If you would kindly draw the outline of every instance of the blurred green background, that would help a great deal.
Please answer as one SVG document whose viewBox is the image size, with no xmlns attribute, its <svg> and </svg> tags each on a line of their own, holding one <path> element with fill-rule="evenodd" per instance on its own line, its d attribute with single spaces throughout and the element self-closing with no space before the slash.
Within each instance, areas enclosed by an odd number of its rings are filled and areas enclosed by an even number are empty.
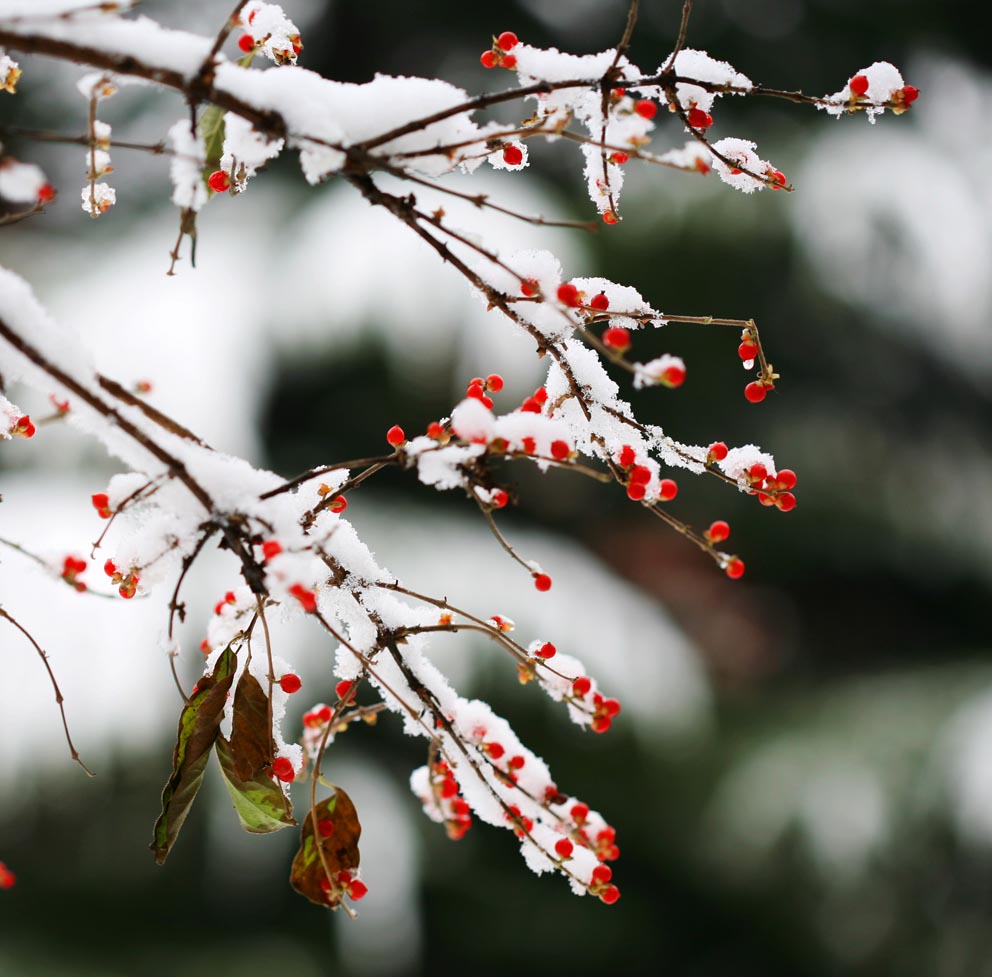
<svg viewBox="0 0 992 977">
<path fill-rule="evenodd" d="M 755 318 L 782 382 L 760 408 L 745 403 L 735 332 L 671 324 L 658 341 L 690 364 L 684 389 L 638 394 L 641 413 L 684 442 L 758 443 L 799 473 L 799 508 L 787 515 L 686 477 L 674 512 L 696 525 L 726 517 L 749 574 L 731 585 L 699 553 L 612 492 L 511 471 L 523 501 L 512 525 L 575 537 L 631 586 L 661 603 L 696 649 L 714 693 L 704 721 L 688 733 L 643 735 L 633 714 L 605 738 L 586 737 L 493 669 L 474 685 L 551 764 L 558 781 L 609 814 L 624 855 L 614 870 L 624 898 L 613 908 L 570 896 L 560 881 L 533 877 L 512 851 L 511 837 L 478 825 L 456 846 L 420 814 L 403 784 L 423 752 L 389 721 L 340 743 L 343 765 L 374 761 L 396 781 L 417 869 L 402 948 L 362 943 L 359 921 L 336 920 L 295 896 L 284 883 L 294 839 L 279 836 L 218 847 L 218 837 L 237 830 L 228 811 L 196 810 L 164 871 L 144 851 L 171 746 L 102 758 L 99 782 L 80 783 L 73 770 L 7 783 L 0 805 L 0 856 L 21 876 L 17 889 L 0 894 L 0 976 L 163 977 L 167 975 L 557 973 L 656 968 L 681 977 L 827 977 L 976 977 L 992 973 L 992 668 L 988 667 L 992 512 L 991 198 L 986 187 L 992 98 L 986 42 L 963 3 L 833 0 L 704 0 L 696 5 L 688 41 L 770 86 L 826 94 L 873 60 L 892 60 L 923 95 L 904 117 L 831 119 L 787 103 L 739 99 L 717 103 L 717 135 L 744 135 L 791 178 L 798 192 L 745 197 L 710 179 L 631 166 L 619 225 L 582 240 L 582 271 L 631 284 L 665 312 Z M 376 72 L 444 77 L 473 91 L 504 82 L 477 65 L 490 34 L 511 28 L 528 42 L 579 52 L 602 50 L 620 35 L 626 5 L 611 0 L 304 4 L 284 4 L 303 29 L 303 64 L 338 80 L 366 81 Z M 288 475 L 328 458 L 362 456 L 397 419 L 413 430 L 448 411 L 465 369 L 452 355 L 419 365 L 415 386 L 375 330 L 342 352 L 278 357 L 257 415 L 261 460 Z M 41 227 L 4 243 L 29 268 L 56 237 L 92 261 L 116 229 L 81 221 L 73 191 L 78 151 L 13 139 L 4 142 L 21 159 L 40 159 L 68 190 Z M 589 217 L 577 154 L 558 146 L 532 150 L 532 179 L 556 216 Z M 630 57 L 648 71 L 664 60 L 677 30 L 681 3 L 645 0 Z M 45 99 L 26 72 L 21 95 L 2 101 L 3 123 L 77 131 L 81 108 Z M 417 505 L 425 514 L 461 504 L 394 476 L 371 493 L 384 506 Z M 225 4 L 146 3 L 147 13 L 200 31 L 222 21 Z M 287 215 L 305 213 L 310 195 L 288 158 L 265 175 Z M 164 172 L 111 216 L 118 225 L 142 219 L 166 199 Z M 158 138 L 160 120 L 137 102 L 114 130 Z M 245 215 L 254 248 L 279 248 L 278 231 Z M 334 328 L 364 336 L 368 322 L 338 317 Z M 659 148 L 682 138 L 660 119 Z M 210 250 L 209 211 L 201 222 L 202 248 Z"/>
</svg>

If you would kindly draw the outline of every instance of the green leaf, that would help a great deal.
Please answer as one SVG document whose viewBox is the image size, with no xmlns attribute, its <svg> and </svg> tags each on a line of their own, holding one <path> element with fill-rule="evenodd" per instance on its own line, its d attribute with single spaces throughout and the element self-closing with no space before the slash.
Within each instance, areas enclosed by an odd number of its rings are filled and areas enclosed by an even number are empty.
<svg viewBox="0 0 992 977">
<path fill-rule="evenodd" d="M 162 792 L 162 812 L 153 829 L 153 839 L 150 847 L 158 864 L 164 863 L 188 814 L 202 781 L 211 750 L 218 735 L 228 691 L 232 683 L 237 659 L 230 646 L 221 655 L 212 674 L 201 678 L 181 713 L 171 775 Z"/>
<path fill-rule="evenodd" d="M 292 805 L 282 790 L 264 769 L 248 779 L 242 779 L 237 772 L 231 743 L 219 735 L 215 743 L 215 750 L 225 783 L 243 828 L 250 833 L 270 833 L 297 824 L 292 815 Z"/>
<path fill-rule="evenodd" d="M 225 113 L 219 106 L 209 105 L 201 116 L 198 124 L 199 134 L 204 143 L 205 153 L 205 169 L 204 178 L 219 168 L 220 160 L 223 154 L 223 145 L 225 133 L 224 117 Z"/>
<path fill-rule="evenodd" d="M 234 771 L 240 780 L 249 781 L 271 766 L 275 751 L 271 728 L 269 699 L 256 678 L 245 669 L 236 687 L 233 705 L 232 731 L 229 746 Z"/>
<path fill-rule="evenodd" d="M 356 809 L 348 795 L 339 787 L 335 787 L 336 794 L 316 804 L 316 825 L 328 822 L 334 827 L 327 835 L 315 831 L 313 811 L 308 813 L 301 830 L 301 844 L 292 864 L 290 882 L 293 888 L 312 902 L 328 908 L 336 908 L 340 902 L 343 892 L 334 879 L 338 872 L 352 870 L 358 867 L 360 859 L 358 844 L 361 828 Z"/>
</svg>

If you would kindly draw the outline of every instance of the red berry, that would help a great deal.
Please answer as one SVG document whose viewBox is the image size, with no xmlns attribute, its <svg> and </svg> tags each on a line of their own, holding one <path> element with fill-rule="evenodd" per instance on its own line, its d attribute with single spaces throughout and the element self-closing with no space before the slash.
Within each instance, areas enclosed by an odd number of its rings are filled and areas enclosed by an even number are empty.
<svg viewBox="0 0 992 977">
<path fill-rule="evenodd" d="M 484 748 L 491 758 L 498 759 L 502 757 L 505 751 L 504 747 L 497 742 L 485 743 Z"/>
<path fill-rule="evenodd" d="M 744 361 L 753 360 L 757 354 L 757 346 L 753 343 L 745 339 L 738 347 L 738 354 L 741 360 Z"/>
<path fill-rule="evenodd" d="M 502 67 L 511 70 L 516 67 L 517 61 L 517 57 L 511 54 L 502 57 L 501 62 Z"/>
<path fill-rule="evenodd" d="M 592 881 L 596 883 L 604 884 L 610 881 L 612 877 L 612 869 L 608 866 L 603 864 L 599 864 L 592 870 Z"/>
<path fill-rule="evenodd" d="M 361 880 L 354 880 L 349 885 L 347 890 L 349 898 L 355 901 L 362 899 L 368 893 L 368 888 Z"/>
<path fill-rule="evenodd" d="M 797 475 L 792 469 L 783 469 L 777 473 L 776 478 L 781 488 L 788 489 L 794 488 L 797 482 Z"/>
<path fill-rule="evenodd" d="M 496 42 L 499 47 L 504 51 L 511 51 L 518 43 L 518 37 L 513 31 L 504 31 L 497 37 Z"/>
<path fill-rule="evenodd" d="M 538 294 L 540 290 L 539 283 L 534 279 L 526 279 L 521 282 L 520 290 L 522 294 L 527 297 L 532 297 Z"/>
<path fill-rule="evenodd" d="M 566 459 L 572 451 L 566 441 L 560 440 L 554 440 L 551 445 L 551 453 L 553 458 L 560 461 Z"/>
<path fill-rule="evenodd" d="M 619 701 L 613 698 L 608 698 L 603 701 L 602 706 L 607 715 L 612 718 L 619 714 L 621 710 L 621 705 Z"/>
<path fill-rule="evenodd" d="M 386 438 L 387 442 L 392 446 L 397 447 L 405 443 L 406 439 L 403 429 L 398 425 L 394 425 L 387 431 Z"/>
<path fill-rule="evenodd" d="M 698 108 L 691 108 L 687 114 L 688 123 L 691 128 L 699 130 L 709 128 L 713 123 L 713 119 L 710 114 Z"/>
<path fill-rule="evenodd" d="M 611 327 L 603 332 L 602 340 L 605 345 L 618 351 L 623 352 L 630 348 L 630 333 L 625 327 Z"/>
<path fill-rule="evenodd" d="M 513 145 L 509 145 L 503 148 L 502 154 L 504 162 L 508 165 L 512 166 L 516 166 L 521 164 L 523 160 L 523 153 L 520 147 Z"/>
<path fill-rule="evenodd" d="M 752 403 L 759 403 L 766 398 L 767 390 L 764 384 L 757 382 L 752 382 L 746 385 L 744 393 L 747 400 Z"/>
<path fill-rule="evenodd" d="M 498 62 L 495 53 L 491 50 L 485 50 L 480 57 L 480 61 L 483 66 L 488 69 L 494 68 Z"/>
<path fill-rule="evenodd" d="M 504 381 L 501 375 L 497 374 L 491 374 L 486 377 L 485 385 L 488 390 L 493 393 L 498 393 L 503 389 Z"/>
<path fill-rule="evenodd" d="M 523 438 L 521 443 L 524 452 L 528 454 L 534 454 L 536 450 L 536 442 L 534 438 L 529 436 Z"/>
<path fill-rule="evenodd" d="M 432 422 L 428 425 L 426 433 L 430 437 L 436 440 L 440 440 L 444 434 L 444 426 L 438 422 Z"/>
<path fill-rule="evenodd" d="M 283 552 L 282 545 L 275 539 L 263 542 L 262 547 L 263 559 L 267 562 Z"/>
<path fill-rule="evenodd" d="M 677 388 L 684 382 L 686 375 L 686 371 L 683 366 L 673 365 L 666 368 L 663 372 L 661 377 L 663 384 L 671 388 Z"/>
<path fill-rule="evenodd" d="M 767 175 L 777 184 L 784 187 L 787 183 L 787 179 L 785 175 L 782 171 L 776 169 L 767 170 Z"/>
<path fill-rule="evenodd" d="M 335 692 L 339 699 L 347 701 L 351 696 L 355 684 L 354 681 L 348 680 L 341 680 L 335 687 Z"/>
<path fill-rule="evenodd" d="M 869 79 L 864 74 L 860 74 L 853 77 L 849 83 L 849 88 L 853 95 L 860 97 L 865 96 L 869 87 Z"/>
<path fill-rule="evenodd" d="M 643 499 L 646 493 L 646 484 L 632 482 L 627 485 L 627 494 L 629 498 L 635 501 L 639 501 Z"/>
<path fill-rule="evenodd" d="M 707 538 L 713 543 L 717 543 L 725 541 L 730 536 L 730 529 L 729 524 L 725 521 L 719 520 L 713 522 L 706 533 Z"/>
<path fill-rule="evenodd" d="M 534 585 L 538 591 L 545 592 L 551 589 L 552 584 L 552 580 L 550 576 L 544 573 L 533 573 Z"/>
<path fill-rule="evenodd" d="M 602 213 L 602 218 L 603 222 L 609 225 L 614 225 L 618 223 L 620 219 L 619 215 L 614 210 L 610 210 Z"/>
<path fill-rule="evenodd" d="M 726 444 L 722 442 L 714 442 L 708 447 L 707 463 L 724 460 L 727 457 L 728 449 Z"/>
<path fill-rule="evenodd" d="M 345 511 L 348 506 L 348 502 L 344 496 L 339 495 L 333 499 L 329 505 L 329 509 L 334 513 L 339 514 Z"/>
<path fill-rule="evenodd" d="M 222 193 L 227 191 L 230 187 L 230 180 L 228 174 L 222 170 L 212 172 L 208 179 L 208 185 L 215 193 Z"/>
<path fill-rule="evenodd" d="M 637 100 L 634 107 L 634 111 L 645 119 L 650 119 L 654 118 L 657 112 L 657 106 L 655 102 L 647 99 Z"/>
<path fill-rule="evenodd" d="M 726 564 L 725 571 L 728 577 L 732 579 L 738 579 L 743 576 L 745 569 L 744 562 L 737 558 L 733 558 Z"/>
<path fill-rule="evenodd" d="M 521 406 L 521 410 L 525 412 L 542 413 L 542 404 L 534 397 L 527 397 Z"/>
<path fill-rule="evenodd" d="M 605 293 L 600 292 L 591 299 L 589 305 L 593 308 L 599 311 L 606 311 L 609 307 L 609 301 Z"/>
<path fill-rule="evenodd" d="M 289 673 L 282 676 L 278 682 L 283 691 L 288 694 L 293 694 L 299 691 L 302 686 L 302 681 L 297 675 Z"/>
<path fill-rule="evenodd" d="M 631 446 L 627 445 L 624 445 L 621 450 L 618 460 L 620 466 L 628 469 L 633 466 L 636 460 L 636 454 Z"/>
<path fill-rule="evenodd" d="M 593 717 L 591 724 L 591 729 L 596 733 L 601 734 L 607 732 L 610 728 L 612 724 L 610 718 L 601 714 Z"/>
<path fill-rule="evenodd" d="M 323 837 L 329 837 L 335 831 L 335 826 L 333 821 L 325 818 L 318 821 L 317 824 L 317 832 Z"/>
<path fill-rule="evenodd" d="M 767 470 L 765 465 L 759 462 L 752 465 L 748 471 L 748 477 L 752 482 L 760 484 L 767 478 Z"/>
<path fill-rule="evenodd" d="M 571 283 L 562 283 L 557 290 L 557 296 L 559 301 L 568 306 L 575 307 L 581 305 L 577 287 Z"/>
<path fill-rule="evenodd" d="M 620 151 L 616 151 L 609 157 L 609 161 L 615 164 L 621 165 L 627 163 L 629 160 L 629 154 Z"/>
<path fill-rule="evenodd" d="M 508 503 L 509 499 L 508 493 L 504 490 L 500 489 L 495 489 L 491 495 L 490 504 L 497 509 L 505 507 Z"/>
<path fill-rule="evenodd" d="M 108 576 L 112 577 L 118 572 L 116 566 L 112 560 L 108 559 L 104 565 L 104 571 Z"/>
<path fill-rule="evenodd" d="M 315 613 L 317 609 L 316 595 L 313 591 L 305 588 L 302 584 L 296 583 L 289 588 L 288 593 L 299 601 L 304 610 L 308 613 Z"/>
<path fill-rule="evenodd" d="M 908 105 L 915 101 L 919 96 L 919 91 L 915 86 L 908 85 L 901 88 L 901 93 L 904 104 Z"/>
<path fill-rule="evenodd" d="M 610 885 L 600 894 L 600 898 L 606 905 L 611 905 L 617 902 L 620 897 L 620 890 L 614 885 Z"/>
<path fill-rule="evenodd" d="M 109 505 L 109 496 L 105 493 L 98 493 L 91 496 L 91 501 L 101 518 L 109 519 L 112 514 Z"/>
<path fill-rule="evenodd" d="M 792 493 L 787 491 L 779 494 L 775 497 L 774 502 L 775 506 L 781 511 L 785 512 L 793 510 L 797 503 L 796 496 Z"/>
<path fill-rule="evenodd" d="M 541 658 L 547 660 L 555 656 L 556 652 L 556 647 L 551 643 L 545 643 L 537 650 L 536 654 Z"/>
<path fill-rule="evenodd" d="M 555 851 L 561 858 L 566 859 L 571 857 L 574 847 L 572 841 L 567 838 L 560 838 L 555 844 Z"/>
<path fill-rule="evenodd" d="M 515 755 L 509 759 L 508 764 L 511 769 L 520 769 L 525 765 L 526 761 L 524 757 L 519 755 Z"/>
<path fill-rule="evenodd" d="M 631 470 L 629 478 L 632 483 L 646 485 L 651 479 L 651 470 L 645 466 L 637 465 Z"/>
<path fill-rule="evenodd" d="M 52 184 L 46 182 L 39 188 L 38 192 L 37 199 L 40 204 L 45 204 L 50 202 L 56 197 L 56 191 Z"/>
<path fill-rule="evenodd" d="M 591 689 L 591 680 L 586 676 L 579 676 L 573 683 L 572 689 L 574 694 L 578 696 L 583 697 L 587 695 Z"/>
<path fill-rule="evenodd" d="M 534 399 L 543 406 L 548 401 L 548 392 L 543 386 L 534 391 Z"/>
<path fill-rule="evenodd" d="M 255 46 L 255 42 L 252 36 L 248 34 L 243 34 L 238 41 L 238 47 L 245 53 L 251 52 Z"/>
<path fill-rule="evenodd" d="M 36 428 L 29 416 L 23 416 L 18 418 L 11 430 L 12 434 L 25 438 L 32 438 L 36 431 Z"/>
<path fill-rule="evenodd" d="M 277 757 L 272 764 L 272 773 L 281 781 L 291 783 L 295 778 L 295 772 L 291 761 L 285 757 Z"/>
<path fill-rule="evenodd" d="M 0 862 L 0 889 L 9 890 L 16 884 L 16 875 L 8 869 L 4 863 Z"/>
</svg>

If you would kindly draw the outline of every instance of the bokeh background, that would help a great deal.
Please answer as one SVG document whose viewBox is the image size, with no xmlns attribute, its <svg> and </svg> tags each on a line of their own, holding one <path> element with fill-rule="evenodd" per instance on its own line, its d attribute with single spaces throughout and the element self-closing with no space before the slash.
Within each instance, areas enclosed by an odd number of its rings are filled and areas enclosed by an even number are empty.
<svg viewBox="0 0 992 977">
<path fill-rule="evenodd" d="M 165 603 L 80 600 L 0 545 L 0 601 L 43 641 L 62 684 L 77 745 L 99 777 L 90 782 L 68 761 L 48 681 L 32 651 L 10 628 L 0 633 L 0 858 L 19 875 L 17 888 L 0 894 L 0 976 L 62 977 L 549 973 L 654 968 L 683 977 L 888 977 L 976 977 L 992 973 L 992 675 L 988 654 L 992 563 L 991 86 L 986 42 L 961 2 L 818 0 L 705 0 L 697 3 L 688 41 L 771 86 L 830 93 L 873 60 L 892 60 L 923 95 L 908 115 L 834 120 L 802 107 L 737 98 L 718 105 L 716 134 L 750 137 L 798 188 L 796 194 L 739 195 L 714 179 L 630 166 L 620 225 L 589 237 L 445 209 L 501 247 L 551 247 L 571 275 L 601 274 L 635 286 L 657 307 L 673 313 L 755 317 L 782 382 L 760 408 L 745 403 L 735 332 L 671 324 L 651 342 L 688 360 L 686 386 L 637 394 L 639 412 L 685 442 L 758 443 L 799 474 L 799 508 L 786 515 L 687 476 L 673 511 L 697 525 L 726 517 L 749 574 L 737 584 L 616 492 L 572 479 L 508 470 L 523 500 L 504 525 L 555 576 L 555 590 L 540 599 L 489 538 L 463 498 L 432 495 L 408 477 L 390 476 L 356 494 L 349 513 L 382 560 L 414 586 L 515 618 L 522 634 L 543 633 L 585 660 L 626 706 L 608 737 L 584 736 L 484 644 L 437 642 L 437 656 L 463 690 L 490 700 L 549 762 L 560 785 L 602 810 L 618 829 L 620 902 L 610 909 L 527 872 L 509 834 L 477 826 L 457 845 L 423 817 L 405 781 L 424 753 L 390 721 L 340 738 L 326 768 L 354 796 L 363 820 L 363 871 L 372 889 L 356 922 L 328 915 L 292 894 L 285 879 L 296 839 L 243 837 L 214 777 L 164 870 L 146 852 L 179 709 L 160 642 Z M 118 207 L 95 223 L 78 209 L 83 150 L 4 137 L 7 152 L 42 163 L 63 194 L 42 217 L 2 230 L 0 261 L 25 275 L 54 314 L 88 335 L 102 370 L 124 381 L 153 380 L 153 400 L 217 446 L 286 473 L 377 449 L 391 423 L 415 430 L 446 412 L 475 372 L 504 372 L 508 404 L 541 381 L 531 350 L 408 234 L 334 182 L 311 191 L 287 156 L 238 199 L 217 198 L 201 216 L 197 268 L 164 278 L 176 229 L 165 160 L 114 150 Z M 530 42 L 585 53 L 615 42 L 625 17 L 622 0 L 285 2 L 306 43 L 301 63 L 336 79 L 363 82 L 376 72 L 440 76 L 478 92 L 502 82 L 477 64 L 491 34 L 509 28 Z M 85 554 L 98 531 L 89 501 L 115 467 L 80 434 L 54 425 L 0 451 L 0 535 L 50 555 Z M 526 174 L 482 174 L 473 182 L 524 211 L 590 217 L 575 147 L 535 147 Z M 1 124 L 83 133 L 86 105 L 72 87 L 82 70 L 24 57 L 20 93 L 0 101 Z M 185 110 L 177 98 L 133 87 L 105 105 L 116 138 L 156 141 Z M 204 623 L 233 571 L 218 555 L 191 580 L 183 672 L 194 675 Z M 331 696 L 330 650 L 306 627 L 281 633 L 284 656 L 300 663 L 306 704 Z M 650 70 L 670 51 L 682 4 L 644 1 L 631 59 Z M 174 25 L 211 33 L 226 15 L 227 3 L 148 0 L 145 11 Z M 678 127 L 660 118 L 656 147 L 681 143 Z M 45 405 L 15 391 L 14 400 L 41 415 Z"/>
</svg>

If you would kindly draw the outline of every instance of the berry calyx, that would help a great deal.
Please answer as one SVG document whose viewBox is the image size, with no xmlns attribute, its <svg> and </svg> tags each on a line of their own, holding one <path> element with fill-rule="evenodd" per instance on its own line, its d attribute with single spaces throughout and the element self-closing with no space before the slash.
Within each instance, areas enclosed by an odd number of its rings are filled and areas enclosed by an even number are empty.
<svg viewBox="0 0 992 977">
<path fill-rule="evenodd" d="M 725 571 L 727 576 L 732 579 L 738 579 L 744 575 L 745 567 L 743 561 L 735 557 L 728 562 L 725 567 Z"/>
<path fill-rule="evenodd" d="M 485 50 L 480 56 L 480 61 L 483 66 L 488 69 L 496 68 L 497 62 L 497 55 L 491 50 Z"/>
<path fill-rule="evenodd" d="M 560 838 L 555 844 L 555 851 L 561 858 L 566 859 L 570 858 L 573 852 L 574 846 L 571 840 L 567 838 Z"/>
<path fill-rule="evenodd" d="M 295 778 L 295 772 L 291 761 L 285 757 L 277 757 L 272 764 L 272 773 L 281 781 L 287 783 L 292 783 Z"/>
<path fill-rule="evenodd" d="M 696 107 L 688 110 L 687 119 L 690 127 L 699 130 L 711 127 L 713 123 L 713 119 L 710 114 Z"/>
<path fill-rule="evenodd" d="M 507 52 L 513 49 L 518 43 L 518 37 L 513 31 L 503 31 L 496 39 L 496 43 L 502 50 Z"/>
<path fill-rule="evenodd" d="M 230 186 L 230 179 L 227 173 L 222 170 L 216 170 L 208 178 L 208 186 L 216 193 L 223 193 L 229 190 Z"/>
<path fill-rule="evenodd" d="M 863 74 L 858 74 L 849 81 L 849 89 L 853 95 L 860 98 L 865 96 L 869 87 L 869 79 Z"/>
<path fill-rule="evenodd" d="M 302 682 L 299 676 L 292 673 L 288 673 L 279 678 L 279 684 L 282 690 L 288 694 L 294 694 L 302 688 Z"/>
<path fill-rule="evenodd" d="M 512 166 L 516 166 L 521 164 L 523 160 L 523 153 L 520 147 L 513 145 L 505 146 L 502 153 L 504 162 L 508 165 Z"/>
<path fill-rule="evenodd" d="M 535 587 L 538 591 L 545 592 L 551 589 L 552 583 L 552 579 L 548 574 L 542 573 L 534 573 L 533 578 Z"/>
<path fill-rule="evenodd" d="M 708 447 L 707 462 L 709 464 L 715 462 L 724 460 L 727 456 L 728 452 L 728 446 L 723 442 L 714 442 Z"/>
<path fill-rule="evenodd" d="M 589 303 L 590 307 L 599 311 L 606 311 L 609 307 L 609 301 L 607 296 L 602 292 L 600 292 L 591 299 Z"/>
<path fill-rule="evenodd" d="M 398 425 L 394 425 L 387 431 L 386 438 L 387 442 L 394 447 L 398 447 L 406 442 L 405 434 L 402 428 Z"/>
<path fill-rule="evenodd" d="M 602 336 L 602 340 L 605 345 L 622 353 L 631 347 L 630 332 L 626 328 L 617 326 L 606 329 Z"/>
<path fill-rule="evenodd" d="M 674 480 L 665 478 L 661 480 L 659 488 L 660 492 L 659 497 L 661 501 L 670 501 L 676 497 L 678 493 L 678 487 Z"/>
<path fill-rule="evenodd" d="M 104 519 L 109 519 L 113 513 L 109 507 L 109 496 L 105 493 L 98 493 L 91 496 L 91 500 L 92 504 L 97 511 L 100 517 Z"/>
<path fill-rule="evenodd" d="M 655 102 L 647 99 L 642 99 L 635 102 L 634 110 L 637 114 L 646 119 L 650 119 L 654 118 L 657 112 L 657 106 Z"/>
<path fill-rule="evenodd" d="M 746 399 L 751 403 L 760 403 L 765 399 L 767 392 L 767 388 L 765 384 L 755 381 L 746 385 L 744 393 Z"/>
</svg>

